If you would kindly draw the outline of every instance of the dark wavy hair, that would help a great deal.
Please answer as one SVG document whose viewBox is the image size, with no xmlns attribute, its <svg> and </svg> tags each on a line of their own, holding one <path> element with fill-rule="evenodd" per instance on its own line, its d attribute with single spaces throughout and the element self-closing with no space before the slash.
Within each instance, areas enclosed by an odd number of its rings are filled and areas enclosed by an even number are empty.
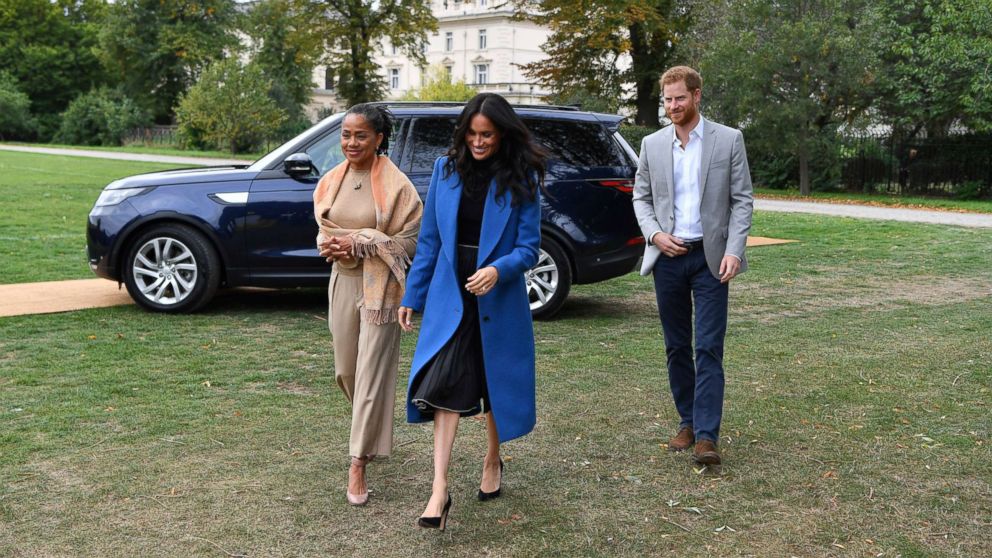
<svg viewBox="0 0 992 558">
<path fill-rule="evenodd" d="M 526 201 L 534 201 L 538 187 L 544 192 L 545 160 L 547 156 L 545 149 L 535 143 L 529 130 L 504 98 L 494 93 L 479 93 L 468 102 L 458 118 L 453 138 L 453 146 L 447 151 L 448 160 L 445 166 L 445 177 L 457 172 L 464 185 L 476 185 L 479 181 L 479 164 L 471 154 L 465 139 L 472 119 L 477 113 L 486 116 L 501 135 L 499 149 L 491 157 L 490 169 L 496 182 L 496 197 L 501 200 L 509 190 L 513 206 Z"/>
<path fill-rule="evenodd" d="M 352 114 L 362 116 L 370 125 L 376 134 L 383 133 L 383 140 L 377 150 L 377 154 L 387 154 L 389 149 L 389 141 L 393 126 L 393 115 L 386 106 L 375 103 L 359 103 L 348 109 L 344 116 L 345 117 Z"/>
</svg>

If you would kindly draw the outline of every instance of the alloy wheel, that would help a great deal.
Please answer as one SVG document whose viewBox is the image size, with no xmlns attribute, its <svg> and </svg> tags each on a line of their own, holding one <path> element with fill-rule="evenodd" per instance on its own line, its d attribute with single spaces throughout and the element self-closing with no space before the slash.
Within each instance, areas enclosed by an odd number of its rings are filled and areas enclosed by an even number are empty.
<svg viewBox="0 0 992 558">
<path fill-rule="evenodd" d="M 144 243 L 136 252 L 132 265 L 132 275 L 139 292 L 148 300 L 161 305 L 172 305 L 180 303 L 189 297 L 197 283 L 198 269 L 196 260 L 191 250 L 182 242 L 172 237 L 155 237 Z"/>
<path fill-rule="evenodd" d="M 525 277 L 530 306 L 532 312 L 544 306 L 554 295 L 558 288 L 559 282 L 559 271 L 556 263 L 549 253 L 542 248 L 540 250 L 537 264 L 525 273 Z"/>
</svg>

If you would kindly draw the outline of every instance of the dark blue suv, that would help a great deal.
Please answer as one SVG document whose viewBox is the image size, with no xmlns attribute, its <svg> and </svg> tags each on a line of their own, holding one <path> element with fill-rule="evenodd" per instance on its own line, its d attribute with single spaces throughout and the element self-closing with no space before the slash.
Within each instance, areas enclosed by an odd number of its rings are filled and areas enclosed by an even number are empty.
<svg viewBox="0 0 992 558">
<path fill-rule="evenodd" d="M 321 175 L 343 160 L 339 138 L 342 113 L 324 120 L 252 164 L 242 167 L 201 168 L 150 173 L 120 179 L 105 187 L 89 216 L 87 240 L 90 266 L 97 275 L 124 283 L 133 299 L 148 310 L 189 313 L 209 302 L 219 286 L 297 287 L 325 285 L 331 268 L 316 252 L 315 241 L 317 230 L 312 210 L 312 190 Z M 547 318 L 558 312 L 572 285 L 606 280 L 632 271 L 641 253 L 643 241 L 632 210 L 631 193 L 637 157 L 617 131 L 621 116 L 583 112 L 570 107 L 519 106 L 515 108 L 537 140 L 551 152 L 546 179 L 549 194 L 542 201 L 542 249 L 538 264 L 528 272 L 527 281 L 534 317 Z M 389 105 L 396 118 L 389 156 L 409 177 L 425 198 L 434 161 L 451 143 L 456 118 L 462 107 L 456 103 L 395 103 Z"/>
</svg>

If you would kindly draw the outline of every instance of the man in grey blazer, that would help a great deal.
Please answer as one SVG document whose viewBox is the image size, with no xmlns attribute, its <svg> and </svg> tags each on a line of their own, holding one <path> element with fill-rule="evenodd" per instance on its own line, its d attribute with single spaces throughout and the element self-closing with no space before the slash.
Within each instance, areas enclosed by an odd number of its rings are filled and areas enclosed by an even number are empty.
<svg viewBox="0 0 992 558">
<path fill-rule="evenodd" d="M 747 269 L 745 247 L 752 216 L 752 185 L 741 131 L 703 119 L 699 112 L 702 84 L 699 74 L 691 68 L 680 66 L 667 70 L 661 78 L 664 106 L 672 125 L 643 138 L 633 197 L 634 211 L 647 241 L 640 274 L 653 273 L 658 307 L 665 340 L 670 385 L 680 422 L 676 435 L 669 443 L 669 450 L 684 451 L 694 444 L 693 461 L 713 466 L 722 462 L 717 447 L 722 413 L 724 390 L 723 348 L 727 324 L 729 281 Z"/>
</svg>

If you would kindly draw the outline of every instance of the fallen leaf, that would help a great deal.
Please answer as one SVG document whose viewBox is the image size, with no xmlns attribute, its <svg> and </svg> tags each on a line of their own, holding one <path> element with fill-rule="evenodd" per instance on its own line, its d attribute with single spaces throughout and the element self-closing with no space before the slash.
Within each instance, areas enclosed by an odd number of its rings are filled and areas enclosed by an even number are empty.
<svg viewBox="0 0 992 558">
<path fill-rule="evenodd" d="M 89 335 L 88 338 L 89 340 L 93 340 L 97 339 L 97 336 L 95 335 Z"/>
<path fill-rule="evenodd" d="M 836 472 L 832 470 L 828 470 L 820 476 L 825 479 L 836 479 L 838 476 Z"/>
</svg>

